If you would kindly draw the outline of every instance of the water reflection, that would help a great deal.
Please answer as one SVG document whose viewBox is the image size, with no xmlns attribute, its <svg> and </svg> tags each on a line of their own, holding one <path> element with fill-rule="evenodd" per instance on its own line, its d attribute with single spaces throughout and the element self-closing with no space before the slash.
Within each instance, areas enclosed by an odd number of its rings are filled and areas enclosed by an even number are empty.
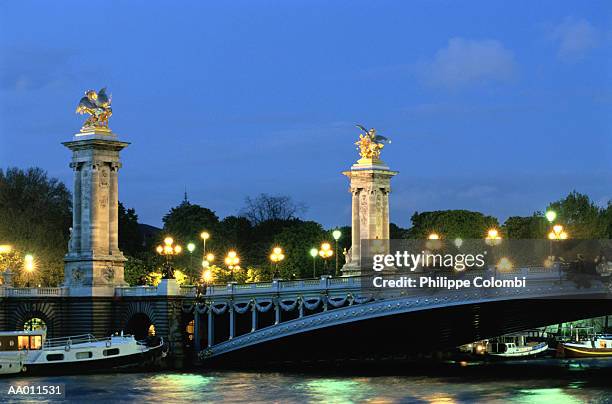
<svg viewBox="0 0 612 404">
<path fill-rule="evenodd" d="M 67 402 L 91 403 L 114 402 L 178 403 L 183 402 L 231 402 L 266 403 L 270 402 L 355 403 L 359 402 L 378 403 L 472 403 L 476 402 L 503 403 L 511 402 L 522 403 L 550 402 L 556 404 L 583 402 L 608 402 L 612 396 L 608 381 L 601 384 L 593 384 L 590 379 L 526 379 L 510 380 L 510 378 L 490 379 L 455 377 L 396 376 L 361 377 L 349 376 L 319 376 L 311 374 L 295 374 L 240 372 L 168 373 L 105 375 L 8 379 L 0 379 L 0 391 L 6 391 L 9 384 L 24 383 L 65 383 Z"/>
</svg>

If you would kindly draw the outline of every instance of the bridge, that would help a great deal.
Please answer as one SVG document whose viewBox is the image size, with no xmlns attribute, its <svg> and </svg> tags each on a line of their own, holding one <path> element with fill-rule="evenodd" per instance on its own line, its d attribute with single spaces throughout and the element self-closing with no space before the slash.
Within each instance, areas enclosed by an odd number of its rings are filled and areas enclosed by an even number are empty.
<svg viewBox="0 0 612 404">
<path fill-rule="evenodd" d="M 80 334 L 87 331 L 101 337 L 123 330 L 143 338 L 152 331 L 169 340 L 176 366 L 196 358 L 206 364 L 222 364 L 275 362 L 287 360 L 308 362 L 325 360 L 394 357 L 450 348 L 477 340 L 529 328 L 605 315 L 612 311 L 610 287 L 602 276 L 589 277 L 585 283 L 570 277 L 558 268 L 531 267 L 495 274 L 498 279 L 526 278 L 525 288 L 471 288 L 463 290 L 449 290 L 445 288 L 421 288 L 379 292 L 366 286 L 371 279 L 361 276 L 296 280 L 276 280 L 269 282 L 244 284 L 210 285 L 202 295 L 195 286 L 182 286 L 172 292 L 161 286 L 116 287 L 113 297 L 70 296 L 70 288 L 22 288 L 0 287 L 0 330 L 22 329 L 32 319 L 43 320 L 51 337 Z M 492 271 L 471 271 L 453 275 L 462 279 L 492 276 Z"/>
<path fill-rule="evenodd" d="M 369 281 L 364 277 L 322 278 L 318 280 L 278 281 L 265 283 L 209 287 L 204 298 L 183 307 L 183 311 L 194 317 L 194 348 L 203 360 L 212 363 L 257 363 L 289 360 L 310 362 L 322 360 L 406 355 L 450 348 L 477 340 L 520 330 L 609 314 L 612 307 L 609 285 L 598 277 L 589 278 L 587 282 L 571 279 L 558 268 L 539 268 L 533 267 L 495 274 L 498 279 L 525 277 L 527 285 L 523 288 L 471 288 L 461 291 L 433 288 L 395 291 L 381 294 L 363 286 Z M 476 271 L 459 275 L 462 279 L 493 275 L 492 271 Z"/>
</svg>

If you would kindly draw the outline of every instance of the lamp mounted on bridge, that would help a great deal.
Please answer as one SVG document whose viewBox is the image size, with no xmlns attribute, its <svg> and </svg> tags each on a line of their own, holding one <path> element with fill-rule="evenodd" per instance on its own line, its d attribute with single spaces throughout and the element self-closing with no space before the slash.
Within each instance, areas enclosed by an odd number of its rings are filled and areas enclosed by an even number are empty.
<svg viewBox="0 0 612 404">
<path fill-rule="evenodd" d="M 316 258 L 318 255 L 318 249 L 316 248 L 312 248 L 309 253 L 313 259 L 313 278 L 316 278 Z"/>
<path fill-rule="evenodd" d="M 492 229 L 489 229 L 485 238 L 485 243 L 490 246 L 495 246 L 500 244 L 502 240 L 502 238 L 499 234 L 498 230 L 494 228 L 490 228 Z"/>
<path fill-rule="evenodd" d="M 158 245 L 156 249 L 157 253 L 165 258 L 165 264 L 162 270 L 162 279 L 174 279 L 174 269 L 173 271 L 171 260 L 174 255 L 179 255 L 182 251 L 182 247 L 179 245 L 174 245 L 174 240 L 170 237 L 166 237 L 164 240 L 164 245 Z"/>
<path fill-rule="evenodd" d="M 278 263 L 284 260 L 285 256 L 281 247 L 274 247 L 272 252 L 270 256 L 270 259 L 275 266 L 274 274 L 273 275 L 273 279 L 278 279 L 280 276 L 278 269 Z"/>
<path fill-rule="evenodd" d="M 26 287 L 30 287 L 30 280 L 35 270 L 35 263 L 34 258 L 32 254 L 26 254 L 24 257 L 24 262 L 23 267 L 26 273 L 27 280 Z"/>
<path fill-rule="evenodd" d="M 234 270 L 240 270 L 240 265 L 239 267 L 240 260 L 235 251 L 231 250 L 228 254 L 225 259 L 225 263 L 230 271 L 230 279 L 233 283 L 234 279 Z"/>
<path fill-rule="evenodd" d="M 342 232 L 337 229 L 332 232 L 332 237 L 334 238 L 335 242 L 335 276 L 339 276 L 340 275 L 338 265 L 338 241 L 341 237 L 342 236 Z"/>
<path fill-rule="evenodd" d="M 331 246 L 328 242 L 324 242 L 323 244 L 322 242 L 321 248 L 318 253 L 324 261 L 324 264 L 325 272 L 327 272 L 327 260 L 334 254 L 331 248 Z"/>
</svg>

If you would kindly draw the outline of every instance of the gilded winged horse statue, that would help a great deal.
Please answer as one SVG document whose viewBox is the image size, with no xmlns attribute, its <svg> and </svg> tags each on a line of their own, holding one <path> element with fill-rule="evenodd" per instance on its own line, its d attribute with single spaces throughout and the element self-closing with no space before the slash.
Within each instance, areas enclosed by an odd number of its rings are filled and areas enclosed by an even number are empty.
<svg viewBox="0 0 612 404">
<path fill-rule="evenodd" d="M 356 125 L 363 133 L 359 135 L 359 140 L 355 143 L 362 159 L 367 159 L 376 160 L 380 158 L 380 153 L 383 148 L 385 143 L 391 143 L 391 140 L 386 137 L 376 134 L 376 128 L 367 129 L 363 125 L 357 124 Z"/>
<path fill-rule="evenodd" d="M 97 92 L 94 90 L 89 90 L 85 92 L 85 96 L 81 98 L 76 110 L 76 113 L 90 115 L 81 128 L 81 132 L 87 132 L 95 130 L 111 131 L 108 127 L 108 120 L 112 114 L 111 101 L 111 96 L 106 93 L 106 88 L 103 88 Z"/>
</svg>

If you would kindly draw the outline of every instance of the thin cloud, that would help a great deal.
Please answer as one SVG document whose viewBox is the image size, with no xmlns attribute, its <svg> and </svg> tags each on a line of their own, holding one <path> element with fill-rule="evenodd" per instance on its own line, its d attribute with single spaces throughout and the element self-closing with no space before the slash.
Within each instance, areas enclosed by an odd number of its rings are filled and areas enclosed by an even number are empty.
<svg viewBox="0 0 612 404">
<path fill-rule="evenodd" d="M 419 63 L 419 71 L 424 82 L 437 87 L 458 88 L 478 83 L 500 81 L 507 81 L 513 77 L 516 69 L 513 53 L 504 47 L 501 42 L 494 40 L 473 40 L 456 37 L 449 40 L 448 46 L 439 50 L 432 60 Z"/>
<path fill-rule="evenodd" d="M 561 23 L 553 27 L 550 31 L 549 38 L 557 43 L 558 48 L 557 53 L 559 58 L 566 61 L 571 61 L 579 59 L 585 56 L 588 51 L 594 48 L 598 45 L 598 30 L 590 23 L 584 19 L 575 20 L 574 18 L 568 17 Z"/>
</svg>

